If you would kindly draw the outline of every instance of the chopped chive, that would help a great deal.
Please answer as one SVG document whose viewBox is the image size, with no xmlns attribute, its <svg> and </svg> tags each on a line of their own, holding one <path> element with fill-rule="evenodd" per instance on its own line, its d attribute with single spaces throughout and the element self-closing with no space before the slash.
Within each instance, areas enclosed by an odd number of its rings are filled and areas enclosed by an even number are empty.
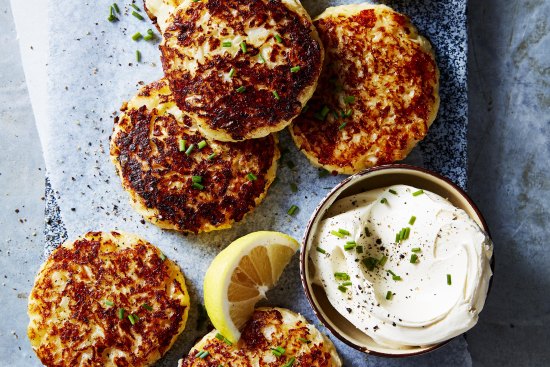
<svg viewBox="0 0 550 367">
<path fill-rule="evenodd" d="M 345 235 L 337 231 L 332 230 L 334 231 L 329 232 L 333 235 L 340 238 L 344 238 L 345 236 Z"/>
<path fill-rule="evenodd" d="M 341 124 L 338 128 L 340 130 L 344 129 L 346 127 L 347 123 L 348 122 L 345 122 Z"/>
<path fill-rule="evenodd" d="M 324 249 L 320 247 L 316 247 L 317 252 L 324 254 L 326 254 L 326 250 L 324 250 Z"/>
<path fill-rule="evenodd" d="M 195 175 L 197 176 L 192 176 L 192 182 L 197 183 L 201 183 L 202 181 L 202 176 L 201 176 Z"/>
<path fill-rule="evenodd" d="M 340 233 L 347 236 L 348 235 L 350 235 L 350 232 L 345 229 L 339 228 L 338 231 Z"/>
<path fill-rule="evenodd" d="M 131 314 L 130 314 L 127 316 L 129 320 L 132 325 L 136 325 L 135 324 L 137 320 L 135 315 Z"/>
<path fill-rule="evenodd" d="M 146 303 L 145 303 L 141 306 L 148 311 L 153 311 L 153 307 Z"/>
<path fill-rule="evenodd" d="M 388 259 L 388 257 L 384 255 L 379 259 L 381 260 L 378 260 L 378 264 L 382 267 L 385 265 Z"/>
<path fill-rule="evenodd" d="M 414 224 L 416 220 L 416 217 L 415 216 L 411 216 L 411 217 L 408 223 L 411 225 L 415 225 Z"/>
<path fill-rule="evenodd" d="M 416 253 L 421 252 L 421 248 L 419 247 L 415 247 L 417 248 L 412 248 L 411 251 Z"/>
<path fill-rule="evenodd" d="M 230 41 L 226 41 L 222 43 L 222 47 L 232 47 L 232 42 Z"/>
<path fill-rule="evenodd" d="M 406 227 L 405 229 L 404 227 L 403 240 L 407 240 L 409 238 L 410 234 L 410 227 Z"/>
<path fill-rule="evenodd" d="M 245 41 L 242 41 L 240 45 L 242 52 L 246 54 L 247 52 L 247 46 Z"/>
<path fill-rule="evenodd" d="M 141 11 L 141 9 L 139 7 L 132 3 L 132 4 L 129 5 L 137 11 Z"/>
<path fill-rule="evenodd" d="M 182 152 L 186 150 L 186 140 L 182 139 L 181 138 L 178 142 L 179 146 L 179 151 Z"/>
<path fill-rule="evenodd" d="M 207 142 L 204 140 L 203 140 L 199 142 L 197 146 L 198 146 L 199 149 L 202 149 L 207 146 Z"/>
<path fill-rule="evenodd" d="M 350 103 L 354 103 L 355 101 L 355 97 L 353 96 L 347 96 L 345 97 L 344 98 L 344 102 L 349 104 Z"/>
<path fill-rule="evenodd" d="M 242 93 L 246 91 L 246 87 L 245 86 L 241 86 L 235 90 L 237 91 L 235 92 Z"/>
<path fill-rule="evenodd" d="M 359 254 L 363 253 L 364 249 L 364 247 L 362 246 L 357 246 L 356 248 L 356 252 Z"/>
<path fill-rule="evenodd" d="M 266 63 L 266 61 L 264 57 L 261 52 L 260 52 L 258 56 L 259 60 L 259 63 L 262 64 Z"/>
<path fill-rule="evenodd" d="M 131 14 L 138 19 L 143 21 L 144 19 L 144 17 L 140 14 L 135 11 L 131 11 L 133 12 Z"/>
<path fill-rule="evenodd" d="M 204 350 L 202 351 L 201 352 L 197 354 L 197 357 L 201 359 L 205 359 L 209 354 L 209 352 Z"/>
<path fill-rule="evenodd" d="M 124 308 L 119 308 L 118 311 L 118 318 L 122 320 L 124 318 L 124 314 L 125 312 Z"/>
<path fill-rule="evenodd" d="M 138 63 L 141 62 L 141 52 L 138 50 L 136 50 L 136 60 Z"/>
<path fill-rule="evenodd" d="M 137 41 L 143 37 L 141 33 L 140 32 L 136 32 L 131 38 L 133 39 L 131 40 Z"/>
<path fill-rule="evenodd" d="M 105 305 L 109 306 L 113 306 L 114 304 L 112 301 L 106 300 L 104 301 Z"/>
<path fill-rule="evenodd" d="M 452 285 L 452 283 L 451 274 L 447 274 L 447 283 L 448 285 Z"/>
<path fill-rule="evenodd" d="M 417 262 L 418 256 L 419 255 L 413 254 L 412 254 L 410 259 L 410 263 L 414 263 L 413 264 Z"/>
<path fill-rule="evenodd" d="M 220 340 L 226 343 L 226 344 L 231 346 L 232 344 L 232 342 L 230 341 L 221 334 L 219 333 L 217 333 L 215 337 L 219 340 Z"/>
<path fill-rule="evenodd" d="M 107 18 L 109 22 L 114 22 L 119 20 L 115 15 L 115 10 L 114 5 L 110 7 L 110 13 L 108 18 Z M 118 9 L 118 6 L 117 7 Z"/>
<path fill-rule="evenodd" d="M 311 343 L 311 341 L 307 339 L 300 337 L 298 338 L 297 339 L 302 342 L 307 344 Z"/>
<path fill-rule="evenodd" d="M 425 192 L 421 189 L 411 194 L 414 196 L 418 196 L 423 194 Z"/>
<path fill-rule="evenodd" d="M 159 258 L 162 260 L 160 261 L 164 261 L 166 260 L 166 256 L 165 254 L 161 252 L 159 256 Z"/>
<path fill-rule="evenodd" d="M 192 187 L 199 190 L 203 190 L 204 189 L 204 185 L 201 184 L 197 182 L 194 182 L 192 185 Z"/>
<path fill-rule="evenodd" d="M 257 176 L 252 173 L 248 173 L 247 176 L 247 177 L 249 181 L 253 181 L 257 180 Z"/>
<path fill-rule="evenodd" d="M 330 111 L 330 109 L 329 107 L 325 105 L 320 112 L 320 116 L 323 121 L 327 118 L 326 117 Z"/>
<path fill-rule="evenodd" d="M 147 41 L 153 40 L 155 38 L 155 34 L 151 32 L 150 34 L 149 31 L 151 30 L 148 30 L 147 34 L 144 36 L 143 37 L 144 40 Z"/>
<path fill-rule="evenodd" d="M 147 34 L 154 35 L 154 31 L 152 29 L 148 29 L 147 32 Z"/>
<path fill-rule="evenodd" d="M 396 233 L 396 235 L 395 242 L 398 243 L 400 242 L 400 232 Z"/>
<path fill-rule="evenodd" d="M 393 295 L 391 291 L 388 291 L 386 294 L 386 300 L 391 300 L 392 296 Z"/>
<path fill-rule="evenodd" d="M 275 38 L 277 41 L 277 42 L 282 43 L 283 41 L 282 37 L 278 34 L 277 35 L 276 33 Z"/>
<path fill-rule="evenodd" d="M 193 150 L 194 150 L 195 144 L 191 144 L 187 149 L 185 152 L 186 155 L 190 155 Z"/>
<path fill-rule="evenodd" d="M 319 169 L 319 176 L 320 178 L 325 177 L 331 174 L 330 173 L 328 170 L 324 169 Z"/>
<path fill-rule="evenodd" d="M 231 78 L 233 77 L 235 73 L 235 69 L 233 68 L 232 67 L 228 74 L 228 77 Z"/>
<path fill-rule="evenodd" d="M 117 4 L 118 3 L 113 3 L 112 6 L 116 12 L 120 14 L 120 10 Z"/>
<path fill-rule="evenodd" d="M 335 272 L 334 275 L 335 278 L 339 280 L 343 280 L 345 281 L 350 280 L 350 275 L 344 272 Z"/>
<path fill-rule="evenodd" d="M 377 259 L 373 257 L 367 257 L 362 260 L 362 262 L 369 271 L 372 271 L 376 267 L 378 263 L 378 259 Z"/>
<path fill-rule="evenodd" d="M 280 100 L 280 97 L 277 91 L 273 90 L 275 91 L 272 91 L 273 95 L 276 100 Z"/>
<path fill-rule="evenodd" d="M 290 183 L 290 187 L 292 192 L 297 192 L 298 190 L 298 188 L 296 184 L 294 183 Z"/>
<path fill-rule="evenodd" d="M 302 68 L 299 66 L 293 66 L 295 67 L 291 67 L 290 71 L 293 73 L 299 72 L 298 71 Z"/>
<path fill-rule="evenodd" d="M 391 189 L 387 190 L 392 194 L 394 195 L 398 195 L 398 194 L 395 190 Z"/>
<path fill-rule="evenodd" d="M 392 279 L 395 281 L 401 280 L 403 279 L 392 271 L 390 270 L 386 270 L 388 273 L 392 275 Z"/>
<path fill-rule="evenodd" d="M 216 153 L 214 153 L 210 154 L 207 158 L 207 160 L 212 160 L 216 155 Z"/>
<path fill-rule="evenodd" d="M 299 209 L 298 206 L 294 205 L 292 205 L 287 212 L 287 214 L 292 215 L 294 215 L 297 210 Z"/>
<path fill-rule="evenodd" d="M 347 287 L 343 286 L 344 285 L 339 285 L 338 288 L 340 291 L 344 293 L 347 292 Z"/>
<path fill-rule="evenodd" d="M 388 200 L 386 198 L 382 198 L 380 201 L 380 203 L 385 204 L 389 203 L 388 202 Z"/>
<path fill-rule="evenodd" d="M 353 110 L 351 109 L 349 109 L 343 112 L 343 117 L 349 117 L 353 114 Z"/>
<path fill-rule="evenodd" d="M 271 348 L 273 354 L 278 357 L 282 356 L 285 352 L 286 351 L 285 348 L 278 346 L 274 348 Z"/>
<path fill-rule="evenodd" d="M 349 241 L 351 242 L 347 242 L 344 246 L 344 250 L 348 251 L 354 249 L 356 247 L 356 243 L 353 241 Z"/>
<path fill-rule="evenodd" d="M 351 286 L 352 284 L 352 282 L 351 281 L 348 281 L 344 282 L 340 285 L 345 286 Z"/>
<path fill-rule="evenodd" d="M 287 363 L 286 363 L 281 367 L 292 367 L 294 363 L 296 358 L 294 357 L 293 357 L 289 359 Z"/>
</svg>

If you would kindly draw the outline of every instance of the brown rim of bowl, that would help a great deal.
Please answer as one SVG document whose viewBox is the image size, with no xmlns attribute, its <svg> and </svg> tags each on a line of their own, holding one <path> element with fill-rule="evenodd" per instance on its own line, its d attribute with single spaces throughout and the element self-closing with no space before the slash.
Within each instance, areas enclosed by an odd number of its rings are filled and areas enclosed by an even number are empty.
<svg viewBox="0 0 550 367">
<path fill-rule="evenodd" d="M 442 342 L 435 344 L 420 351 L 410 353 L 396 354 L 390 354 L 370 350 L 366 347 L 360 346 L 350 341 L 344 337 L 331 326 L 318 310 L 309 291 L 305 273 L 306 251 L 305 247 L 307 238 L 309 236 L 313 222 L 319 214 L 321 207 L 341 188 L 351 181 L 354 177 L 364 176 L 372 172 L 393 169 L 402 169 L 421 172 L 432 176 L 447 183 L 463 197 L 474 211 L 478 217 L 484 230 L 491 240 L 491 235 L 487 224 L 479 209 L 465 191 L 448 178 L 436 172 L 420 167 L 404 164 L 387 164 L 364 170 L 348 177 L 334 187 L 320 202 L 315 209 L 309 220 L 304 233 L 300 247 L 300 276 L 303 288 L 309 303 L 314 313 L 324 326 L 331 331 L 332 334 L 347 345 L 355 349 L 371 355 L 390 358 L 402 358 L 422 355 L 433 351 L 445 345 L 458 336 L 454 337 Z M 493 277 L 491 277 L 487 294 L 489 294 L 492 285 Z M 494 273 L 494 252 L 491 261 L 491 267 Z"/>
</svg>

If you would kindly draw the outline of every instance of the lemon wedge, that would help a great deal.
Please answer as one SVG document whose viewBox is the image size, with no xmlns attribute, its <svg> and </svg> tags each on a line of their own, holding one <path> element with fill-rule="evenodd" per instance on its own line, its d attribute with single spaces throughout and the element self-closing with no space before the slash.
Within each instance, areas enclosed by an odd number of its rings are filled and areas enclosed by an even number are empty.
<svg viewBox="0 0 550 367">
<path fill-rule="evenodd" d="M 204 283 L 204 300 L 207 313 L 215 328 L 226 338 L 232 342 L 237 342 L 240 337 L 240 329 L 253 314 L 255 305 L 258 301 L 265 297 L 266 293 L 277 281 L 299 246 L 298 241 L 287 235 L 279 232 L 261 231 L 251 233 L 236 240 L 217 255 L 206 272 Z"/>
</svg>

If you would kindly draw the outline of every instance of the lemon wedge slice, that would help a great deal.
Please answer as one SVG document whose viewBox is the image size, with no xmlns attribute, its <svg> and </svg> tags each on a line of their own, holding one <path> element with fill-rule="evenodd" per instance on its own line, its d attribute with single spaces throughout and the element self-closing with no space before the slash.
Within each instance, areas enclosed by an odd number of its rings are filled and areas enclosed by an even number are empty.
<svg viewBox="0 0 550 367">
<path fill-rule="evenodd" d="M 277 281 L 299 246 L 298 241 L 287 235 L 279 232 L 262 231 L 251 233 L 236 240 L 217 255 L 206 272 L 204 283 L 204 300 L 207 313 L 215 328 L 226 338 L 232 342 L 237 342 L 240 337 L 240 329 L 253 314 L 255 305 Z"/>
</svg>

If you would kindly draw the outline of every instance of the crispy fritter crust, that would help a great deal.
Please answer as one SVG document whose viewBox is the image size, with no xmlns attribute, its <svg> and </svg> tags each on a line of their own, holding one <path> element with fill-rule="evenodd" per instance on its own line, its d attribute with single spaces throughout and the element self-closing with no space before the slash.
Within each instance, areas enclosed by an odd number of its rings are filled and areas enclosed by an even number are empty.
<svg viewBox="0 0 550 367">
<path fill-rule="evenodd" d="M 341 362 L 331 341 L 320 333 L 314 326 L 310 324 L 301 316 L 289 310 L 278 308 L 261 308 L 256 310 L 251 318 L 244 327 L 239 342 L 233 345 L 217 338 L 218 332 L 215 330 L 208 334 L 190 351 L 189 355 L 180 361 L 179 367 L 217 366 L 246 367 L 254 366 L 271 367 L 280 367 L 294 358 L 293 367 L 341 367 Z M 284 355 L 278 357 L 274 355 L 272 348 L 281 347 L 285 349 Z M 208 355 L 204 358 L 200 358 L 200 352 L 207 351 Z"/>
<path fill-rule="evenodd" d="M 46 366 L 148 366 L 160 358 L 170 347 L 185 327 L 189 305 L 189 298 L 182 273 L 176 264 L 168 259 L 164 260 L 160 250 L 151 244 L 132 235 L 115 232 L 90 232 L 74 241 L 66 243 L 56 249 L 41 267 L 30 295 L 28 309 L 29 317 L 28 336 L 37 355 Z M 127 315 L 135 315 L 139 318 L 133 326 Z M 119 318 L 119 308 L 124 309 L 124 318 Z"/>
<path fill-rule="evenodd" d="M 316 92 L 308 104 L 308 110 L 294 121 L 291 130 L 295 143 L 314 164 L 333 172 L 351 174 L 372 166 L 388 163 L 405 158 L 418 141 L 423 139 L 436 116 L 439 105 L 439 74 L 432 49 L 428 41 L 419 34 L 407 17 L 385 6 L 363 4 L 329 8 L 314 21 L 326 50 L 325 66 Z M 330 111 L 324 116 L 322 109 L 326 106 Z"/>
<path fill-rule="evenodd" d="M 210 141 L 200 150 L 197 145 L 205 139 L 192 123 L 175 105 L 173 97 L 166 79 L 145 86 L 128 104 L 123 107 L 121 116 L 116 118 L 110 151 L 112 160 L 116 167 L 124 188 L 130 193 L 133 206 L 148 220 L 161 227 L 180 231 L 196 233 L 228 228 L 235 222 L 239 221 L 262 201 L 275 177 L 278 159 L 280 155 L 275 136 L 244 142 L 228 143 Z M 194 147 L 189 154 L 179 151 L 179 142 L 184 139 L 187 150 L 193 143 Z M 194 187 L 193 176 L 201 176 L 204 189 Z M 251 180 L 248 174 L 253 174 L 255 179 Z"/>
<path fill-rule="evenodd" d="M 299 114 L 303 106 L 314 92 L 321 69 L 323 57 L 322 47 L 315 29 L 308 15 L 297 0 L 207 0 L 196 2 L 185 0 L 171 15 L 161 46 L 163 68 L 174 94 L 177 105 L 192 116 L 203 133 L 210 138 L 225 141 L 237 141 L 254 138 L 259 138 L 283 129 Z M 246 43 L 246 49 L 241 48 L 241 42 Z M 224 46 L 224 42 L 231 42 L 231 46 Z M 228 76 L 234 68 L 234 76 Z"/>
</svg>

